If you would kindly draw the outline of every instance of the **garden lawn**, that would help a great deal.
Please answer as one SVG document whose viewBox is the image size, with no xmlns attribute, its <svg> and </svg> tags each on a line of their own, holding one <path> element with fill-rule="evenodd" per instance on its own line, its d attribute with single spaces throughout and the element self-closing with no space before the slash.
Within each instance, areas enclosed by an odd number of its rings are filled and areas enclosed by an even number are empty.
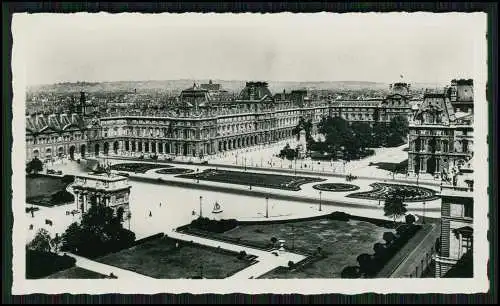
<svg viewBox="0 0 500 306">
<path fill-rule="evenodd" d="M 64 178 L 39 175 L 36 176 L 26 176 L 26 202 L 31 204 L 49 207 L 70 203 L 74 201 L 74 196 L 65 190 L 69 182 L 64 182 Z"/>
<path fill-rule="evenodd" d="M 52 279 L 102 279 L 109 278 L 108 276 L 92 271 L 78 267 L 74 267 L 69 269 L 58 272 L 48 276 L 45 278 Z"/>
<path fill-rule="evenodd" d="M 325 181 L 326 180 L 312 177 L 307 177 L 261 173 L 245 172 L 225 170 L 207 169 L 200 173 L 181 175 L 176 177 L 204 180 L 218 182 L 245 185 L 250 186 L 258 186 L 278 189 L 298 191 L 300 190 L 300 186 L 304 184 L 315 182 Z"/>
<path fill-rule="evenodd" d="M 159 279 L 178 279 L 199 277 L 202 272 L 203 278 L 218 279 L 225 278 L 249 266 L 251 262 L 245 259 L 237 259 L 238 254 L 214 248 L 212 248 L 164 237 L 138 245 L 128 249 L 96 259 L 96 261 Z M 178 241 L 179 247 L 175 247 Z"/>
<path fill-rule="evenodd" d="M 357 266 L 357 256 L 363 253 L 373 253 L 373 245 L 377 242 L 382 242 L 383 233 L 390 230 L 367 222 L 355 220 L 345 221 L 333 220 L 324 218 L 324 219 L 276 224 L 258 225 L 243 225 L 222 234 L 213 234 L 213 237 L 235 239 L 240 238 L 240 243 L 268 245 L 272 237 L 285 240 L 285 247 L 293 252 L 312 254 L 320 247 L 325 257 L 295 271 L 289 271 L 285 269 L 272 270 L 260 278 L 340 278 L 341 271 L 348 266 Z"/>
<path fill-rule="evenodd" d="M 28 199 L 34 197 L 50 195 L 58 191 L 63 190 L 66 188 L 67 183 L 64 183 L 61 178 L 41 175 L 36 176 L 26 176 L 26 198 Z"/>
<path fill-rule="evenodd" d="M 162 164 L 140 163 L 119 163 L 117 164 L 113 164 L 111 167 L 112 170 L 123 171 L 138 173 L 144 173 L 149 170 L 153 169 L 162 168 L 169 168 L 174 166 Z"/>
</svg>

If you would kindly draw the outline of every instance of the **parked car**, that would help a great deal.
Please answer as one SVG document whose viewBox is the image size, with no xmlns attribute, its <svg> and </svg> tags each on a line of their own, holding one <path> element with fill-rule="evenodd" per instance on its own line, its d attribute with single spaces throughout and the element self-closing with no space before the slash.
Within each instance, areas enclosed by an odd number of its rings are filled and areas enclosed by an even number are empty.
<svg viewBox="0 0 500 306">
<path fill-rule="evenodd" d="M 129 177 L 131 175 L 129 173 L 121 172 L 116 173 L 121 176 Z"/>
<path fill-rule="evenodd" d="M 208 164 L 208 161 L 202 161 L 201 164 Z"/>
</svg>

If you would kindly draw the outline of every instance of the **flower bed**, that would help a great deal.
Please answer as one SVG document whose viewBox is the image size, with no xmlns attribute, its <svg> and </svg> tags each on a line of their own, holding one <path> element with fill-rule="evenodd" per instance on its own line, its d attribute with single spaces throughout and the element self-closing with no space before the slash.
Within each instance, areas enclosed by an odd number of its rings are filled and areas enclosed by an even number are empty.
<svg viewBox="0 0 500 306">
<path fill-rule="evenodd" d="M 195 171 L 191 169 L 181 168 L 168 168 L 166 169 L 161 169 L 156 171 L 156 173 L 163 174 L 175 174 L 173 175 L 181 174 L 185 174 L 194 172 Z"/>
<path fill-rule="evenodd" d="M 391 194 L 395 194 L 403 198 L 405 202 L 428 201 L 434 200 L 438 198 L 435 191 L 431 189 L 410 185 L 389 184 L 385 183 L 374 183 L 369 186 L 373 187 L 373 190 L 364 192 L 355 193 L 347 195 L 347 197 L 364 199 L 373 200 L 384 200 L 390 196 Z"/>
<path fill-rule="evenodd" d="M 359 189 L 359 187 L 355 185 L 350 184 L 336 183 L 326 183 L 322 184 L 317 184 L 312 187 L 315 189 L 324 191 L 339 192 L 354 191 Z"/>
<path fill-rule="evenodd" d="M 159 168 L 168 168 L 173 167 L 173 166 L 161 164 L 139 163 L 118 163 L 120 164 L 115 164 L 111 166 L 111 170 L 124 171 L 138 173 L 144 173 L 149 170 Z"/>
<path fill-rule="evenodd" d="M 224 170 L 208 169 L 199 173 L 183 175 L 177 176 L 184 178 L 203 180 L 218 182 L 251 186 L 258 186 L 278 189 L 299 191 L 301 185 L 313 182 L 325 181 L 325 179 L 310 177 L 293 176 L 262 173 L 245 172 Z"/>
</svg>

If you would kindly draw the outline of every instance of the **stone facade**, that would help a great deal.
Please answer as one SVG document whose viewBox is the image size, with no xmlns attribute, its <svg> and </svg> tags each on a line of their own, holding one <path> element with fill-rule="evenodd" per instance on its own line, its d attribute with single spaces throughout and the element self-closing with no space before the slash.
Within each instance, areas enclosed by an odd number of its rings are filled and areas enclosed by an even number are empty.
<svg viewBox="0 0 500 306">
<path fill-rule="evenodd" d="M 410 121 L 409 138 L 408 171 L 410 175 L 427 173 L 437 177 L 448 177 L 453 168 L 463 165 L 466 159 L 471 157 L 473 150 L 473 104 L 468 97 L 461 97 L 460 93 L 473 91 L 469 85 L 463 85 L 469 89 L 462 89 L 459 85 L 457 90 L 454 86 L 458 81 L 453 81 L 451 86 L 438 93 L 425 93 L 423 101 Z"/>
<path fill-rule="evenodd" d="M 247 82 L 245 87 L 238 96 L 232 97 L 217 84 L 212 83 L 193 86 L 181 92 L 179 98 L 167 109 L 135 109 L 121 110 L 101 117 L 87 118 L 83 121 L 84 107 L 77 108 L 81 113 L 73 116 L 80 118 L 81 124 L 52 129 L 33 129 L 31 124 L 27 125 L 28 152 L 26 157 L 30 158 L 37 152 L 51 158 L 60 152 L 64 155 L 95 156 L 112 154 L 132 156 L 146 154 L 167 154 L 200 158 L 204 156 L 236 149 L 272 143 L 293 137 L 292 130 L 298 124 L 301 117 L 313 123 L 312 134 L 316 134 L 317 125 L 324 116 L 340 116 L 350 122 L 361 121 L 372 123 L 379 121 L 388 122 L 396 115 L 411 116 L 409 89 L 407 84 L 392 87 L 397 89 L 385 99 L 355 100 L 311 99 L 306 90 L 297 90 L 275 94 L 271 93 L 266 82 Z M 47 134 L 53 132 L 57 135 L 66 132 L 67 143 L 63 144 L 61 139 Z M 40 139 L 51 138 L 50 146 L 40 146 Z M 41 118 L 35 125 L 39 127 L 46 126 Z M 86 100 L 82 93 L 81 101 Z"/>
<path fill-rule="evenodd" d="M 471 165 L 472 161 L 467 161 L 467 163 L 459 168 L 458 172 L 454 174 L 452 180 L 442 185 L 440 196 L 442 201 L 441 208 L 441 240 L 440 251 L 436 257 L 436 277 L 441 277 L 447 273 L 460 259 L 464 254 L 473 250 L 473 216 L 474 204 L 472 192 L 473 190 L 473 181 Z"/>
<path fill-rule="evenodd" d="M 26 159 L 30 160 L 36 157 L 42 160 L 50 160 L 57 157 L 64 157 L 77 158 L 84 157 L 88 141 L 85 122 L 81 116 L 77 114 L 63 114 L 59 115 L 49 115 L 51 116 L 38 115 L 26 116 Z"/>
</svg>

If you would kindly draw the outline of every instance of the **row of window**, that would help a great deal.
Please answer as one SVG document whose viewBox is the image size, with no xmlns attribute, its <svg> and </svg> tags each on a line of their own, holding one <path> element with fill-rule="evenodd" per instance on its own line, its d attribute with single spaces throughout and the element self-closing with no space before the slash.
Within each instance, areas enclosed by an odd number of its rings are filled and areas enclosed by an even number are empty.
<svg viewBox="0 0 500 306">
<path fill-rule="evenodd" d="M 86 134 L 78 134 L 80 133 L 72 135 L 54 136 L 49 136 L 27 137 L 26 139 L 26 143 L 29 144 L 48 144 L 65 142 L 82 140 L 86 140 L 87 138 Z"/>
</svg>

